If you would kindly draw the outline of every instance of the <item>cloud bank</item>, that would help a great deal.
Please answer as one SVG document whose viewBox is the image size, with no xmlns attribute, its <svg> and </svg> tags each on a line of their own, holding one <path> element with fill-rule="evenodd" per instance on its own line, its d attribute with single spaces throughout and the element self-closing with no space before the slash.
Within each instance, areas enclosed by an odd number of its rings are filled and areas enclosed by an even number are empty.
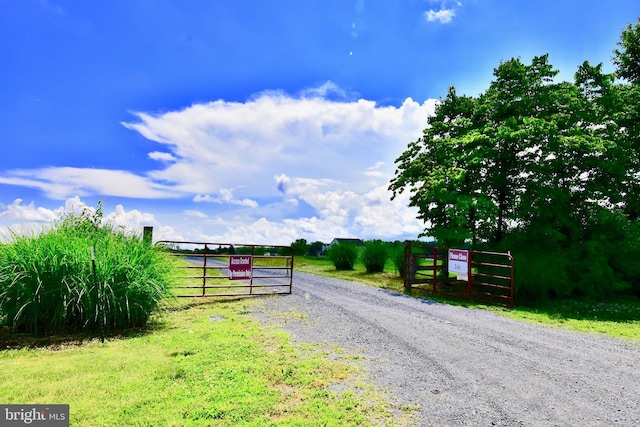
<svg viewBox="0 0 640 427">
<path fill-rule="evenodd" d="M 392 202 L 386 189 L 395 169 L 393 161 L 406 149 L 407 143 L 418 139 L 437 103 L 436 99 L 420 103 L 408 98 L 398 106 L 382 106 L 373 101 L 362 99 L 347 100 L 348 93 L 329 83 L 294 95 L 276 91 L 261 92 L 245 102 L 218 101 L 195 104 L 179 110 L 156 114 L 145 112 L 133 113 L 136 119 L 121 124 L 156 144 L 146 156 L 158 166 L 141 174 L 117 169 L 95 169 L 64 166 L 30 170 L 14 170 L 0 173 L 0 183 L 25 186 L 40 189 L 51 199 L 63 200 L 81 196 L 110 196 L 135 199 L 175 200 L 180 209 L 175 215 L 184 218 L 184 233 L 176 223 L 170 224 L 174 235 L 194 234 L 201 237 L 255 242 L 278 237 L 279 242 L 289 243 L 299 237 L 311 240 L 330 240 L 335 236 L 388 237 L 419 234 L 420 230 L 413 211 L 407 208 L 407 200 L 400 198 Z M 35 213 L 38 208 L 19 202 L 6 209 L 7 217 L 19 208 Z M 114 214 L 116 218 L 128 217 L 123 210 Z"/>
</svg>

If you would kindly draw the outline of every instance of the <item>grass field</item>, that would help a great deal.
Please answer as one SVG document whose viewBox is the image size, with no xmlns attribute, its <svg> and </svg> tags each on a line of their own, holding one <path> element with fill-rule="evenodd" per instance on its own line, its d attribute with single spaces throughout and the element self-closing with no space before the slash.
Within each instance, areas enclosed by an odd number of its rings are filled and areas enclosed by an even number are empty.
<svg viewBox="0 0 640 427">
<path fill-rule="evenodd" d="M 294 346 L 283 332 L 263 329 L 250 315 L 251 308 L 258 300 L 199 301 L 180 299 L 167 309 L 162 319 L 156 319 L 148 329 L 108 338 L 103 342 L 82 336 L 42 339 L 14 336 L 0 340 L 6 348 L 0 351 L 0 403 L 70 403 L 71 426 L 270 426 L 348 426 L 397 424 L 397 418 L 391 423 L 390 407 L 379 394 L 362 383 L 355 359 L 345 355 L 337 348 L 327 350 L 308 345 Z"/>
</svg>

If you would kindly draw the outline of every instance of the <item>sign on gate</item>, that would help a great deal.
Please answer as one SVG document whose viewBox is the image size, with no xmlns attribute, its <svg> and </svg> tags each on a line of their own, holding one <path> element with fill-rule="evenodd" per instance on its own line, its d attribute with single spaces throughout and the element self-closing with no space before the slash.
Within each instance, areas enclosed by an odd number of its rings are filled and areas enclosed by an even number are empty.
<svg viewBox="0 0 640 427">
<path fill-rule="evenodd" d="M 229 255 L 229 280 L 240 280 L 251 279 L 252 275 L 252 256 L 248 255 Z"/>
<path fill-rule="evenodd" d="M 458 280 L 462 280 L 465 281 L 469 280 L 468 275 L 468 270 L 469 250 L 449 249 L 448 258 L 448 268 L 449 272 L 456 273 Z"/>
</svg>

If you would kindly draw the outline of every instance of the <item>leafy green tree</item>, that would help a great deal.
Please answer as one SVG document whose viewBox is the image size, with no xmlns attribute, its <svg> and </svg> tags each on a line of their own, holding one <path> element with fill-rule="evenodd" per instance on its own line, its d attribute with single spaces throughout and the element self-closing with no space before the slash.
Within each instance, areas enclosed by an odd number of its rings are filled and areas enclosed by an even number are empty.
<svg viewBox="0 0 640 427">
<path fill-rule="evenodd" d="M 618 76 L 632 82 L 640 82 L 640 19 L 639 17 L 636 25 L 627 24 L 621 35 L 621 39 L 618 43 L 619 49 L 615 49 L 613 61 L 617 68 L 617 72 Z"/>
<path fill-rule="evenodd" d="M 630 220 L 640 220 L 640 17 L 634 26 L 628 24 L 622 33 L 618 46 L 614 51 L 613 61 L 617 68 L 614 75 L 619 78 L 623 79 L 622 83 L 613 86 L 610 91 L 614 94 L 606 93 L 607 97 L 601 97 L 597 99 L 606 103 L 604 107 L 609 115 L 613 116 L 616 125 L 614 129 L 614 138 L 618 148 L 617 153 L 620 158 L 621 169 L 625 170 L 624 179 L 617 182 L 623 210 L 628 215 Z"/>
<path fill-rule="evenodd" d="M 316 256 L 323 253 L 324 252 L 325 244 L 320 241 L 316 241 L 312 243 L 311 244 L 309 248 L 309 253 Z"/>
<path fill-rule="evenodd" d="M 306 255 L 309 250 L 310 245 L 308 244 L 306 239 L 300 238 L 291 243 L 291 246 L 295 256 L 302 256 Z"/>
<path fill-rule="evenodd" d="M 465 165 L 479 163 L 466 160 L 474 154 L 469 155 L 469 149 L 464 138 L 472 129 L 475 99 L 457 96 L 455 88 L 450 88 L 447 98 L 439 105 L 434 116 L 429 119 L 429 127 L 424 130 L 422 138 L 409 144 L 408 148 L 396 161 L 398 168 L 396 176 L 391 182 L 390 188 L 394 197 L 406 189 L 411 191 L 410 206 L 418 207 L 418 217 L 427 224 L 426 234 L 437 236 L 445 245 L 475 237 L 476 225 L 482 221 L 478 214 L 486 212 L 481 207 L 488 201 L 488 197 L 473 190 L 472 175 Z"/>
<path fill-rule="evenodd" d="M 563 228 L 566 234 L 575 218 L 575 203 L 587 198 L 581 181 L 591 165 L 582 161 L 588 156 L 597 157 L 599 148 L 581 126 L 580 107 L 584 100 L 575 84 L 551 82 L 556 74 L 545 55 L 534 59 L 529 66 L 516 59 L 506 61 L 493 71 L 495 78 L 487 91 L 476 98 L 460 97 L 452 87 L 446 99 L 442 101 L 419 140 L 410 144 L 408 148 L 396 161 L 398 168 L 390 187 L 394 197 L 406 190 L 411 191 L 410 204 L 418 208 L 420 217 L 426 224 L 425 235 L 431 235 L 446 246 L 460 245 L 465 242 L 499 244 L 509 232 L 534 224 L 544 227 Z M 548 208 L 550 199 L 558 202 L 551 214 Z"/>
</svg>

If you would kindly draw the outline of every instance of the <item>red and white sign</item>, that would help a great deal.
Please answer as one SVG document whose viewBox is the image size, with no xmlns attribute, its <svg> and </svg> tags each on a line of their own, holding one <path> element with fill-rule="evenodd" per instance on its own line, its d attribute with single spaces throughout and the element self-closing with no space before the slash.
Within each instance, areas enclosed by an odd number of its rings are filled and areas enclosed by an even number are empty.
<svg viewBox="0 0 640 427">
<path fill-rule="evenodd" d="M 468 276 L 469 260 L 469 250 L 449 249 L 448 256 L 448 269 L 450 273 L 456 273 L 458 280 L 469 280 Z"/>
<path fill-rule="evenodd" d="M 248 255 L 229 255 L 229 280 L 239 280 L 250 279 L 252 276 L 252 256 Z"/>
</svg>

